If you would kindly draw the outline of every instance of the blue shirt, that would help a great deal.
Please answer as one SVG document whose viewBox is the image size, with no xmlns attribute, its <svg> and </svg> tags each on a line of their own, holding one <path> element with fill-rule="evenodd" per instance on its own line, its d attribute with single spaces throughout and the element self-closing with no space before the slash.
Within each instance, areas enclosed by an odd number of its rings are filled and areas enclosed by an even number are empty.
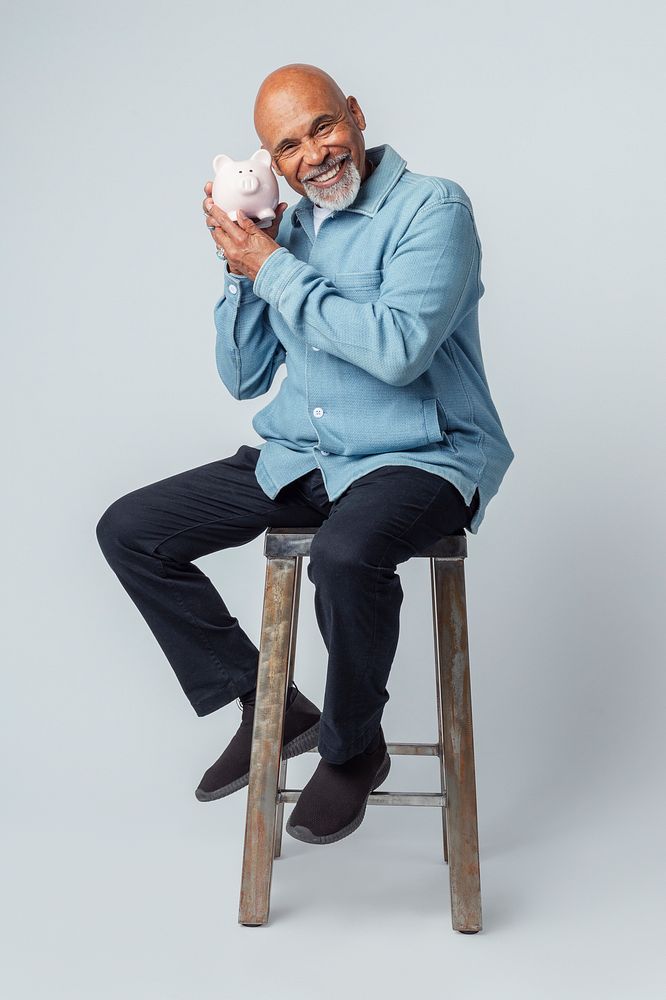
<svg viewBox="0 0 666 1000">
<path fill-rule="evenodd" d="M 284 212 L 276 239 L 280 246 L 262 264 L 254 280 L 229 273 L 225 264 L 224 293 L 214 307 L 217 372 L 236 400 L 266 394 L 281 363 L 288 371 L 275 397 L 252 420 L 253 428 L 262 439 L 255 475 L 262 490 L 274 500 L 281 488 L 310 470 L 320 468 L 329 499 L 336 500 L 354 480 L 383 465 L 415 466 L 445 478 L 457 487 L 468 505 L 479 488 L 479 504 L 468 530 L 476 533 L 514 455 L 493 402 L 484 370 L 478 324 L 478 303 L 485 290 L 479 273 L 482 253 L 470 200 L 461 186 L 452 180 L 415 173 L 388 143 L 365 150 L 375 167 L 350 206 L 325 217 L 315 238 L 312 202 L 305 196 Z"/>
</svg>

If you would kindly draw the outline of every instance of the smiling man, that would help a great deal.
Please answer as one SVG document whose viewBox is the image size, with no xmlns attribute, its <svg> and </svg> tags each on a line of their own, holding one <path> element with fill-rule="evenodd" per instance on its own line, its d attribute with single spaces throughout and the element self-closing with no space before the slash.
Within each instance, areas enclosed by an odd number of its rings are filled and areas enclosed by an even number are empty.
<svg viewBox="0 0 666 1000">
<path fill-rule="evenodd" d="M 264 147 L 272 153 L 274 169 L 297 191 L 319 207 L 328 211 L 345 209 L 356 200 L 362 182 L 373 172 L 373 162 L 366 157 L 363 133 L 366 125 L 362 110 L 353 96 L 347 99 L 336 83 L 328 75 L 314 67 L 296 66 L 277 71 L 264 81 L 255 101 L 255 127 Z M 290 123 L 298 134 L 284 136 L 280 134 Z M 308 159 L 308 144 L 313 146 L 315 164 Z M 309 118 L 316 108 L 327 109 Z M 328 154 L 321 163 L 321 151 Z M 305 150 L 301 138 L 307 136 Z M 285 85 L 290 79 L 292 84 L 288 89 Z"/>
<path fill-rule="evenodd" d="M 470 199 L 456 181 L 414 173 L 389 143 L 365 149 L 363 111 L 322 69 L 305 64 L 290 64 L 273 71 L 260 85 L 254 108 L 256 131 L 277 172 L 301 198 L 290 208 L 280 202 L 272 228 L 260 229 L 240 212 L 236 223 L 211 202 L 211 181 L 205 184 L 204 215 L 217 249 L 226 256 L 223 293 L 214 307 L 217 370 L 226 388 L 238 400 L 264 395 L 284 362 L 288 373 L 274 399 L 253 417 L 252 426 L 263 440 L 259 447 L 241 445 L 235 454 L 141 488 L 114 502 L 100 519 L 96 533 L 104 554 L 155 635 L 196 713 L 202 717 L 239 698 L 243 720 L 229 745 L 203 776 L 195 794 L 203 802 L 225 797 L 248 783 L 258 651 L 209 580 L 192 562 L 198 557 L 253 540 L 268 527 L 316 526 L 307 571 L 315 589 L 315 613 L 329 655 L 322 712 L 293 685 L 288 692 L 282 755 L 288 758 L 316 746 L 322 758 L 291 812 L 286 828 L 293 837 L 315 844 L 329 844 L 351 834 L 362 822 L 369 794 L 384 781 L 391 767 L 380 719 L 389 695 L 386 686 L 397 646 L 403 593 L 396 567 L 446 534 L 477 530 L 514 456 L 492 401 L 484 369 L 478 327 L 481 251 Z"/>
</svg>

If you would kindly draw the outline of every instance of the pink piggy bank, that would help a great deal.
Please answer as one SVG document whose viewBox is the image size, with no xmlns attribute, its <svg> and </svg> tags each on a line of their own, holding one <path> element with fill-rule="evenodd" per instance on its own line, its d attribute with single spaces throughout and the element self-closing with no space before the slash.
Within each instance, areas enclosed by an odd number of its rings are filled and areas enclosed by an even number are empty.
<svg viewBox="0 0 666 1000">
<path fill-rule="evenodd" d="M 253 219 L 259 228 L 269 228 L 275 219 L 275 210 L 279 202 L 279 189 L 277 179 L 271 168 L 271 155 L 266 149 L 260 148 L 248 160 L 236 161 L 224 154 L 217 155 L 212 162 L 215 176 L 212 187 L 212 201 L 224 210 L 233 221 L 237 221 L 237 210 L 241 209 L 249 217 Z"/>
</svg>

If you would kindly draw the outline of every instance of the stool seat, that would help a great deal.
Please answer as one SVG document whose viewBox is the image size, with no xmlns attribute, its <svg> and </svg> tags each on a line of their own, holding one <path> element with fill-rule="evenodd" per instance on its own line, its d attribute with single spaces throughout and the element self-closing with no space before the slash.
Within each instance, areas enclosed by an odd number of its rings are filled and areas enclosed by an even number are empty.
<svg viewBox="0 0 666 1000">
<path fill-rule="evenodd" d="M 288 558 L 309 556 L 311 542 L 318 529 L 317 527 L 291 527 L 289 528 L 270 528 L 265 532 L 264 553 L 267 558 Z M 425 557 L 447 559 L 459 559 L 467 557 L 467 540 L 465 530 L 460 531 L 443 537 L 434 544 L 413 558 Z"/>
<path fill-rule="evenodd" d="M 442 810 L 443 860 L 448 864 L 452 927 L 462 933 L 477 933 L 482 927 L 476 791 L 464 565 L 467 554 L 467 533 L 464 529 L 443 538 L 411 558 L 428 558 L 430 566 L 438 736 L 438 743 L 387 743 L 387 753 L 438 756 L 441 792 L 409 792 L 375 791 L 368 796 L 368 805 L 436 806 Z M 281 756 L 288 684 L 293 680 L 303 557 L 308 557 L 317 526 L 281 528 L 269 526 L 263 539 L 266 568 L 247 802 L 239 913 L 239 924 L 257 926 L 268 922 L 274 857 L 280 858 L 284 803 L 296 803 L 302 789 L 291 789 L 286 786 L 287 762 Z"/>
</svg>

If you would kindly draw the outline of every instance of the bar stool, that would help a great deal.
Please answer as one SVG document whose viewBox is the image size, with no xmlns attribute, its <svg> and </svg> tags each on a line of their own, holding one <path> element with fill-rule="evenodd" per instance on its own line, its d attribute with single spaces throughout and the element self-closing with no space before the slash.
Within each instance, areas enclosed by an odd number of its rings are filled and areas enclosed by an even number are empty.
<svg viewBox="0 0 666 1000">
<path fill-rule="evenodd" d="M 438 743 L 386 743 L 389 754 L 437 755 L 440 762 L 441 793 L 376 791 L 369 794 L 368 805 L 434 806 L 442 810 L 444 863 L 448 864 L 452 925 L 460 933 L 475 933 L 482 929 L 476 793 L 464 565 L 468 547 L 464 528 L 443 538 L 416 557 L 430 559 L 438 729 Z M 295 803 L 302 789 L 286 788 L 287 760 L 280 759 L 288 684 L 293 678 L 299 608 L 302 560 L 308 555 L 317 528 L 267 528 L 263 553 L 267 558 L 246 817 L 238 923 L 254 927 L 268 922 L 273 860 L 280 857 L 284 803 Z"/>
</svg>

